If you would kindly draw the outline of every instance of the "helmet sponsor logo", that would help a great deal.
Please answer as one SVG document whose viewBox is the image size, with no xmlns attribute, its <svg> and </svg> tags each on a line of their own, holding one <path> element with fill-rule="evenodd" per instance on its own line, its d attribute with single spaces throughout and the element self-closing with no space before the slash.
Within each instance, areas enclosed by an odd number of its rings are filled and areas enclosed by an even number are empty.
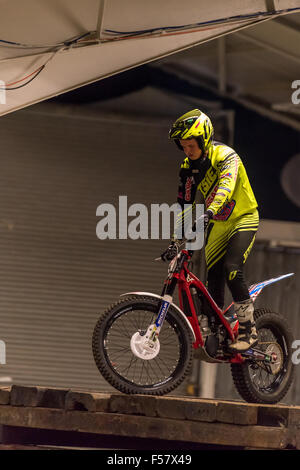
<svg viewBox="0 0 300 470">
<path fill-rule="evenodd" d="M 207 121 L 206 120 L 204 124 L 203 128 L 204 126 L 205 139 L 207 139 L 208 135 L 208 130 Z"/>
<path fill-rule="evenodd" d="M 181 130 L 176 130 L 176 131 L 172 133 L 172 137 L 174 137 L 181 133 Z"/>
</svg>

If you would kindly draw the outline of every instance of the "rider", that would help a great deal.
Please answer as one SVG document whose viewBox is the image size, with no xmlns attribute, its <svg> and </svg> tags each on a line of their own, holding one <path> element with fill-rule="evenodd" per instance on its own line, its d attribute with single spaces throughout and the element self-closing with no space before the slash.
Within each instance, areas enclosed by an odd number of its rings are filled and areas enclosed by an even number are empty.
<svg viewBox="0 0 300 470">
<path fill-rule="evenodd" d="M 225 279 L 234 300 L 234 309 L 239 321 L 239 333 L 236 341 L 228 347 L 234 352 L 243 352 L 257 343 L 257 333 L 254 320 L 254 307 L 244 277 L 243 266 L 253 245 L 259 222 L 257 203 L 251 187 L 243 164 L 240 158 L 233 149 L 222 143 L 213 140 L 214 134 L 213 126 L 208 116 L 197 108 L 178 118 L 172 126 L 169 133 L 169 138 L 174 140 L 179 149 L 185 153 L 186 157 L 181 164 L 179 190 L 177 199 L 182 209 L 177 224 L 182 225 L 185 215 L 184 204 L 195 204 L 197 190 L 201 192 L 205 202 L 204 225 L 207 229 L 205 251 L 207 270 L 207 286 L 209 292 L 219 307 L 223 310 L 224 300 Z M 174 234 L 170 245 L 162 255 L 162 259 L 172 259 L 177 252 L 179 241 Z"/>
</svg>

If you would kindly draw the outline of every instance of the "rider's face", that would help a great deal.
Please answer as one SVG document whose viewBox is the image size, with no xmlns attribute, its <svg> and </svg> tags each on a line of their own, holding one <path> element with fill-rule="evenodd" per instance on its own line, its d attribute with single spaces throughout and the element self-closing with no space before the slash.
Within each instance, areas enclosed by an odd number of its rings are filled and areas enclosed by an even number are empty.
<svg viewBox="0 0 300 470">
<path fill-rule="evenodd" d="M 185 154 L 188 158 L 192 160 L 196 160 L 200 158 L 202 154 L 202 150 L 199 148 L 198 143 L 195 138 L 191 138 L 193 139 L 185 139 L 187 140 L 180 139 L 180 143 L 183 148 Z"/>
</svg>

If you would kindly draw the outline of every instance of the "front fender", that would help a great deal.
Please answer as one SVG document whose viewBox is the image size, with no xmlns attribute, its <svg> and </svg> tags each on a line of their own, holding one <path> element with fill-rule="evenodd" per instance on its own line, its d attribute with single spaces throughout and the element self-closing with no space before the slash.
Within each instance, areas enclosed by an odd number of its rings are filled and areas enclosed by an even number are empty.
<svg viewBox="0 0 300 470">
<path fill-rule="evenodd" d="M 193 329 L 190 322 L 189 321 L 184 313 L 177 305 L 172 302 L 170 302 L 170 304 L 182 317 L 186 323 L 190 330 L 192 334 L 194 343 L 196 341 L 196 337 Z M 147 292 L 127 292 L 129 293 L 121 294 L 121 296 L 133 295 L 144 296 L 145 296 L 157 298 L 164 301 L 166 300 L 169 301 L 169 299 L 166 299 L 156 294 Z"/>
</svg>

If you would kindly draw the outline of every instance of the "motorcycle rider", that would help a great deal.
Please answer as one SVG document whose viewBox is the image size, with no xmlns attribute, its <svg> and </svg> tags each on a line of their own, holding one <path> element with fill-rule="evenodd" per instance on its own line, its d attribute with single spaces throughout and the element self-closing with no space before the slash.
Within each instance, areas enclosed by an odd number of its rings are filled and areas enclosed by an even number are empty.
<svg viewBox="0 0 300 470">
<path fill-rule="evenodd" d="M 232 352 L 244 352 L 257 343 L 257 333 L 254 320 L 254 307 L 244 277 L 243 267 L 253 245 L 259 222 L 259 217 L 256 200 L 249 182 L 245 168 L 240 158 L 233 149 L 222 143 L 213 140 L 214 130 L 209 117 L 197 108 L 178 118 L 172 126 L 169 132 L 169 138 L 175 141 L 178 148 L 184 152 L 186 157 L 182 162 L 179 177 L 178 201 L 182 210 L 178 217 L 177 226 L 182 225 L 187 214 L 184 206 L 188 204 L 194 205 L 198 190 L 205 200 L 204 229 L 207 228 L 205 246 L 205 254 L 207 269 L 207 289 L 219 307 L 223 310 L 225 286 L 226 281 L 234 301 L 234 309 L 239 321 L 239 332 L 236 342 L 228 346 Z M 180 242 L 175 231 L 171 243 L 165 252 L 161 256 L 163 260 L 170 260 L 176 255 Z"/>
</svg>

